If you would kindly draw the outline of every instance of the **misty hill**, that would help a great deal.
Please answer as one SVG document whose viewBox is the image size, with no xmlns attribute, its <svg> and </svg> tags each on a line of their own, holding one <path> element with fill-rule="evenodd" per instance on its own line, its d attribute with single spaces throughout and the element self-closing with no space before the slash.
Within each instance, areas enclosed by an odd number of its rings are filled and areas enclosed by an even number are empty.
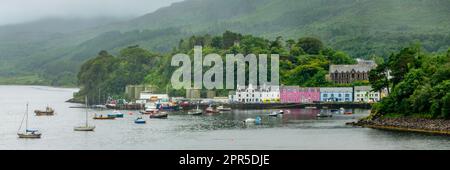
<svg viewBox="0 0 450 170">
<path fill-rule="evenodd" d="M 17 66 L 26 72 L 38 73 L 52 84 L 61 84 L 60 80 L 72 76 L 82 62 L 95 55 L 101 50 L 107 50 L 114 54 L 121 48 L 132 45 L 137 45 L 158 52 L 167 52 L 177 45 L 180 39 L 188 36 L 208 33 L 213 35 L 222 33 L 226 30 L 248 34 L 252 34 L 272 39 L 278 36 L 283 36 L 284 40 L 310 36 L 319 38 L 327 45 L 346 52 L 355 57 L 368 57 L 372 55 L 389 55 L 392 51 L 419 41 L 429 52 L 446 50 L 450 44 L 450 0 L 435 0 L 431 1 L 421 0 L 187 0 L 160 9 L 156 11 L 131 20 L 71 31 L 42 36 L 43 39 L 54 36 L 37 47 L 33 46 L 29 47 L 25 44 L 0 43 L 0 57 L 8 59 L 14 58 Z M 0 64 L 0 71 L 4 70 L 5 66 Z M 26 48 L 25 53 L 20 49 Z M 11 75 L 15 73 L 10 71 Z"/>
</svg>

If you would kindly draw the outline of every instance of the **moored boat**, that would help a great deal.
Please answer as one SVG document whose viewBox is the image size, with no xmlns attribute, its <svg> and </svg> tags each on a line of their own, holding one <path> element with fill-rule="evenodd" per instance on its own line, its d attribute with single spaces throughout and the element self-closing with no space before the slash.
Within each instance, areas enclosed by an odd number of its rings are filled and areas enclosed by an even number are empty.
<svg viewBox="0 0 450 170">
<path fill-rule="evenodd" d="M 244 123 L 249 125 L 250 124 L 260 125 L 262 122 L 261 116 L 260 118 L 259 116 L 254 119 L 252 118 L 248 118 L 243 121 Z"/>
<path fill-rule="evenodd" d="M 268 116 L 275 117 L 276 117 L 280 114 L 276 112 L 271 112 L 273 113 L 268 114 Z"/>
<path fill-rule="evenodd" d="M 24 119 L 25 119 L 25 130 L 24 132 L 17 132 L 17 134 L 19 137 L 20 138 L 41 138 L 41 133 L 36 129 L 29 129 L 28 126 L 28 104 L 27 102 L 26 108 L 27 108 L 23 119 L 22 120 L 21 124 L 19 128 L 19 131 L 22 127 Z"/>
<path fill-rule="evenodd" d="M 216 109 L 219 111 L 231 111 L 232 109 L 228 107 L 224 107 L 223 105 L 220 106 Z"/>
<path fill-rule="evenodd" d="M 53 108 L 47 106 L 45 110 L 36 110 L 34 111 L 37 117 L 38 116 L 50 116 L 54 115 L 54 109 L 51 109 Z"/>
<path fill-rule="evenodd" d="M 100 115 L 95 115 L 93 119 L 98 120 L 113 120 L 116 118 L 114 117 Z"/>
<path fill-rule="evenodd" d="M 161 112 L 159 113 L 152 114 L 148 117 L 153 118 L 155 118 L 164 119 L 168 117 L 168 113 L 164 112 Z"/>
<path fill-rule="evenodd" d="M 107 115 L 109 117 L 119 118 L 123 118 L 124 116 L 124 114 L 120 112 L 116 111 L 114 111 L 114 112 Z"/>
<path fill-rule="evenodd" d="M 215 109 L 211 106 L 209 106 L 206 110 L 205 108 L 205 113 L 209 114 L 218 113 L 219 113 L 219 111 Z"/>
<path fill-rule="evenodd" d="M 198 107 L 194 110 L 189 111 L 188 114 L 189 115 L 202 115 L 203 114 L 202 110 L 199 109 L 199 105 L 196 106 Z"/>
<path fill-rule="evenodd" d="M 84 126 L 80 126 L 74 127 L 74 131 L 93 131 L 95 128 L 95 126 L 90 126 L 88 123 L 88 112 L 87 101 L 87 97 L 85 97 L 86 107 L 85 122 Z"/>
<path fill-rule="evenodd" d="M 138 117 L 140 118 L 135 119 L 134 123 L 137 124 L 145 124 L 146 122 L 142 117 Z"/>
</svg>

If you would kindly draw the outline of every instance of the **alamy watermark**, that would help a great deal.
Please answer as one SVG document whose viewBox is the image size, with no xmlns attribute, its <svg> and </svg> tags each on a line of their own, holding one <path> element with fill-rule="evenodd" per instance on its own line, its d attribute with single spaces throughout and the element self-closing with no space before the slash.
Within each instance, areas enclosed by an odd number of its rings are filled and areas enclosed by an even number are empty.
<svg viewBox="0 0 450 170">
<path fill-rule="evenodd" d="M 203 59 L 202 46 L 195 46 L 194 49 L 193 65 L 191 62 L 190 56 L 186 54 L 177 54 L 172 57 L 171 66 L 180 67 L 173 74 L 171 78 L 172 87 L 175 89 L 200 89 L 204 88 L 209 90 L 216 89 L 235 89 L 235 85 L 244 86 L 246 85 L 246 63 L 248 63 L 248 84 L 259 85 L 279 86 L 279 54 L 270 54 L 270 70 L 271 78 L 269 83 L 268 76 L 268 54 L 259 54 L 258 57 L 254 54 L 249 54 L 245 56 L 242 54 L 226 54 L 225 59 L 226 61 L 225 66 L 226 72 L 224 69 L 224 62 L 219 54 L 211 53 L 213 54 L 207 54 Z M 203 66 L 210 67 L 210 69 L 203 72 Z M 224 82 L 224 71 L 225 73 L 226 84 Z M 235 74 L 237 76 L 236 83 L 235 82 Z"/>
</svg>

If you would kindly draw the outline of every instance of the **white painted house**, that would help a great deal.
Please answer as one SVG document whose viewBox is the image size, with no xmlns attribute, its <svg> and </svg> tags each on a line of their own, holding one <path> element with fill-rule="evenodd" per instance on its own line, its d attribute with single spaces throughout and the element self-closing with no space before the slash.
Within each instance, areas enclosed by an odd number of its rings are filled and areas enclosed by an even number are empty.
<svg viewBox="0 0 450 170">
<path fill-rule="evenodd" d="M 236 90 L 235 95 L 230 95 L 230 101 L 234 102 L 247 103 L 259 103 L 278 102 L 280 98 L 279 86 L 268 86 L 264 85 L 259 87 L 249 84 L 249 86 L 240 86 L 238 85 Z"/>
<path fill-rule="evenodd" d="M 381 96 L 380 92 L 373 92 L 371 86 L 355 86 L 354 89 L 354 101 L 356 102 L 360 102 L 369 103 L 376 102 L 380 101 L 381 97 Z"/>
</svg>

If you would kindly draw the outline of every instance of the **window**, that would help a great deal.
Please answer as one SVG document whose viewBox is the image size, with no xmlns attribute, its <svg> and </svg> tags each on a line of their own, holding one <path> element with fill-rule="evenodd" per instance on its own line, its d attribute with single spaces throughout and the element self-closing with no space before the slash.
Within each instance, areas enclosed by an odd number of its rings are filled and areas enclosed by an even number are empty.
<svg viewBox="0 0 450 170">
<path fill-rule="evenodd" d="M 323 97 L 328 97 L 328 94 L 323 94 Z"/>
<path fill-rule="evenodd" d="M 345 97 L 350 97 L 350 94 L 345 94 Z"/>
</svg>

